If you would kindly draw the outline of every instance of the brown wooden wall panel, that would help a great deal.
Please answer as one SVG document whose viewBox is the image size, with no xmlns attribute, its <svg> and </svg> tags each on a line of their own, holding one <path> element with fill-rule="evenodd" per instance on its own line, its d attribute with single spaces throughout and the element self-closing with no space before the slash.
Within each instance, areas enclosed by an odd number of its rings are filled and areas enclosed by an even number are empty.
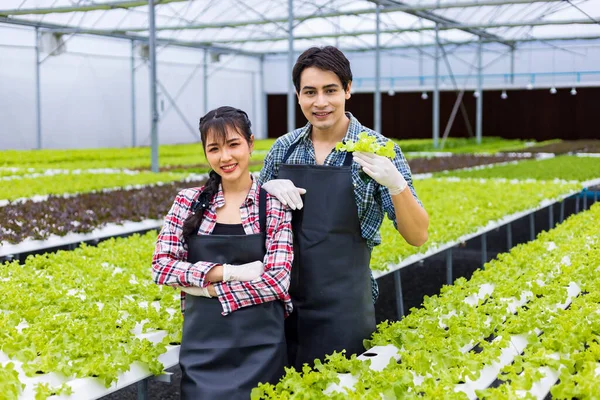
<svg viewBox="0 0 600 400">
<path fill-rule="evenodd" d="M 504 100 L 500 97 L 501 91 L 484 91 L 483 108 L 483 136 L 497 136 L 512 139 L 534 139 L 539 141 L 558 138 L 567 140 L 586 139 L 600 139 L 600 88 L 577 88 L 577 96 L 572 96 L 569 89 L 560 89 L 553 95 L 546 89 L 508 91 L 508 98 Z M 422 100 L 420 92 L 403 92 L 390 96 L 386 93 L 382 93 L 382 133 L 388 137 L 401 138 L 430 138 L 432 134 L 432 110 L 433 96 L 430 91 L 428 100 Z M 278 137 L 286 132 L 287 109 L 285 95 L 268 95 L 268 109 L 269 137 Z M 354 93 L 345 107 L 366 126 L 373 128 L 373 93 Z M 458 94 L 451 92 L 440 92 L 440 136 L 443 134 Z M 476 101 L 471 92 L 466 92 L 463 100 L 473 132 L 475 132 L 476 111 Z M 449 137 L 468 137 L 467 123 L 459 110 L 450 133 Z M 296 127 L 304 126 L 306 120 L 297 105 Z"/>
</svg>

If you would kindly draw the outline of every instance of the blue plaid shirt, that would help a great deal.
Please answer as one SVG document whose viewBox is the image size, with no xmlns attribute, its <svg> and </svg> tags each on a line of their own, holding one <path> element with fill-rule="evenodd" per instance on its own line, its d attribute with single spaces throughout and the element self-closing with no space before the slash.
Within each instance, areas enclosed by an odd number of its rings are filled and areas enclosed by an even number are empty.
<svg viewBox="0 0 600 400">
<path fill-rule="evenodd" d="M 379 184 L 363 172 L 359 164 L 354 162 L 352 166 L 352 178 L 359 219 L 361 223 L 361 231 L 370 249 L 381 243 L 381 236 L 379 232 L 385 213 L 397 229 L 395 212 L 390 194 L 387 188 Z M 287 160 L 288 164 L 307 164 L 316 165 L 316 158 L 313 144 L 311 138 L 311 124 L 307 123 L 304 127 L 297 129 L 278 138 L 273 145 L 267 155 L 259 179 L 260 184 L 275 178 L 278 174 L 279 168 L 288 149 L 291 145 L 297 142 L 298 144 Z M 389 140 L 382 135 L 364 126 L 348 112 L 345 113 L 351 121 L 343 141 L 357 141 L 359 132 L 365 132 L 376 137 L 379 144 L 383 145 Z M 392 162 L 403 175 L 414 197 L 419 201 L 413 186 L 410 168 L 399 146 L 395 145 L 396 156 Z M 337 166 L 342 166 L 345 158 L 345 152 L 333 150 L 325 159 L 324 165 Z M 371 275 L 374 302 L 378 296 L 378 288 L 376 282 Z"/>
</svg>

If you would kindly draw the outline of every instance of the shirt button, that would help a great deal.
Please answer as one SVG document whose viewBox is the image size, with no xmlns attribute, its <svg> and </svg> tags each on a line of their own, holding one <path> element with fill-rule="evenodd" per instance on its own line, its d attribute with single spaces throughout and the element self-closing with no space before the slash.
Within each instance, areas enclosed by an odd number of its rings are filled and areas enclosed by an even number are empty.
<svg viewBox="0 0 600 400">
<path fill-rule="evenodd" d="M 352 186 L 357 187 L 357 184 L 355 183 L 352 184 L 354 185 Z"/>
</svg>

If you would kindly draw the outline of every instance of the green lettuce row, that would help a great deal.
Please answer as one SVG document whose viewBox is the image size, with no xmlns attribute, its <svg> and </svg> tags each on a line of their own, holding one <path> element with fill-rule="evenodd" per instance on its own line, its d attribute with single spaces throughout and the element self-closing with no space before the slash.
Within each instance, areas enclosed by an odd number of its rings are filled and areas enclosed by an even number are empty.
<svg viewBox="0 0 600 400">
<path fill-rule="evenodd" d="M 30 174 L 42 173 L 45 171 L 42 169 L 28 168 L 4 167 L 0 167 L 0 178 L 7 177 L 18 177 Z"/>
<path fill-rule="evenodd" d="M 427 179 L 414 181 L 415 189 L 430 217 L 429 240 L 422 246 L 417 248 L 410 245 L 399 235 L 389 220 L 385 218 L 380 231 L 383 239 L 381 244 L 373 250 L 371 265 L 373 270 L 386 270 L 389 264 L 396 264 L 411 255 L 425 253 L 429 250 L 456 240 L 462 236 L 475 232 L 493 221 L 499 220 L 506 216 L 537 207 L 544 200 L 557 199 L 561 196 L 581 189 L 580 185 L 572 183 L 545 181 L 533 182 L 509 182 L 501 180 L 462 179 L 458 181 L 450 179 Z"/>
<path fill-rule="evenodd" d="M 22 390 L 24 388 L 24 384 L 20 383 L 17 370 L 16 372 L 13 362 L 9 362 L 4 364 L 0 363 L 0 392 L 5 400 L 14 400 L 18 399 L 19 394 Z"/>
<path fill-rule="evenodd" d="M 124 161 L 129 160 L 145 160 L 149 162 L 151 158 L 151 151 L 150 147 L 137 147 L 135 148 L 114 148 L 80 149 L 59 150 L 55 149 L 33 150 L 10 150 L 0 151 L 0 166 L 9 167 L 31 167 L 44 166 L 54 168 L 62 168 L 61 163 L 79 163 L 83 166 L 89 163 L 94 163 L 97 161 L 106 161 L 107 163 Z M 196 157 L 196 162 L 205 160 L 202 145 L 197 143 L 181 145 L 165 145 L 159 146 L 159 157 L 171 158 L 182 157 Z M 102 167 L 109 167 L 105 165 Z"/>
<path fill-rule="evenodd" d="M 600 266 L 600 238 L 598 228 L 592 227 L 583 231 L 585 245 L 573 251 L 580 259 L 565 260 L 560 266 L 562 274 L 581 284 L 582 295 L 575 299 L 567 310 L 552 314 L 540 315 L 535 323 L 547 323 L 542 336 L 532 338 L 523 355 L 517 358 L 514 364 L 503 369 L 502 380 L 510 381 L 501 388 L 489 389 L 478 394 L 481 398 L 491 399 L 513 397 L 520 391 L 529 391 L 534 383 L 544 376 L 539 368 L 548 368 L 555 372 L 560 371 L 558 384 L 550 389 L 554 399 L 592 398 L 600 392 L 600 381 L 596 373 L 600 360 L 600 315 L 599 311 L 600 299 L 600 276 L 597 271 Z M 597 217 L 593 222 L 597 223 L 600 219 L 600 207 L 594 206 L 590 212 L 595 213 Z M 579 268 L 572 268 L 578 264 Z"/>
<path fill-rule="evenodd" d="M 425 330 L 418 328 L 411 332 L 417 336 L 406 338 L 406 332 L 402 331 L 402 335 L 392 335 L 395 340 L 402 336 L 401 346 L 405 352 L 401 352 L 402 366 L 425 376 L 431 374 L 432 378 L 427 378 L 415 390 L 424 394 L 429 398 L 436 398 L 445 391 L 452 391 L 457 383 L 470 379 L 477 379 L 480 369 L 498 358 L 503 349 L 510 346 L 508 339 L 513 335 L 523 335 L 534 337 L 531 333 L 534 327 L 545 331 L 549 326 L 548 316 L 561 311 L 554 305 L 565 302 L 566 288 L 572 280 L 572 275 L 555 272 L 556 264 L 565 253 L 557 253 L 554 258 L 546 257 L 542 260 L 528 261 L 526 257 L 522 257 L 521 263 L 507 269 L 505 263 L 494 267 L 501 273 L 495 280 L 485 279 L 494 285 L 493 295 L 478 307 L 467 311 L 460 303 L 440 297 L 441 304 L 430 310 L 435 314 L 444 306 L 447 315 L 453 315 L 445 324 L 448 329 L 448 337 L 442 332 L 435 332 L 440 329 L 433 324 Z M 502 298 L 516 297 L 517 292 L 525 289 L 531 292 L 527 297 L 528 301 L 515 315 L 511 314 L 504 320 L 505 311 L 501 302 Z M 465 353 L 461 350 L 457 351 L 456 346 L 478 342 L 479 353 Z M 433 336 L 433 340 L 425 346 L 418 338 L 423 335 L 428 338 Z M 427 320 L 428 311 L 418 319 L 413 315 L 419 311 L 413 311 L 411 316 L 415 320 Z M 488 342 L 481 338 L 495 336 L 496 341 Z M 529 270 L 524 272 L 518 271 L 525 266 Z M 452 395 L 457 398 L 462 398 L 462 393 Z M 535 252 L 529 253 L 529 260 Z M 494 266 L 487 265 L 488 270 Z M 503 261 L 515 261 L 507 259 Z"/>
<path fill-rule="evenodd" d="M 105 168 L 118 169 L 127 169 L 150 170 L 151 166 L 150 156 L 145 157 L 110 160 L 63 161 L 58 164 L 49 164 L 47 163 L 33 164 L 26 169 L 22 169 L 13 173 L 8 170 L 0 171 L 0 176 L 26 175 L 33 172 L 26 171 L 32 167 L 37 173 L 42 172 L 47 169 L 58 169 L 56 168 L 71 170 L 101 169 Z M 159 156 L 159 163 L 161 171 L 168 171 L 174 168 L 188 169 L 186 167 L 199 168 L 207 172 L 210 168 L 205 158 L 195 155 L 171 156 Z M 266 151 L 253 153 L 251 160 L 262 165 Z"/>
<path fill-rule="evenodd" d="M 600 360 L 597 333 L 595 338 L 586 343 L 587 349 L 576 354 L 572 358 L 568 363 L 577 366 L 577 368 L 574 373 L 568 373 L 569 369 L 564 369 L 559 377 L 560 381 L 557 385 L 553 387 L 551 392 L 554 398 L 559 399 L 571 399 L 575 398 L 584 399 L 592 398 L 600 392 L 600 383 L 598 371 L 600 367 Z M 588 312 L 594 312 L 591 308 Z M 596 313 L 593 317 L 597 317 L 597 310 Z M 595 308 L 599 307 L 596 303 Z"/>
<path fill-rule="evenodd" d="M 125 168 L 131 169 L 138 168 L 151 168 L 151 149 L 147 147 L 139 147 L 137 148 L 98 149 L 46 150 L 30 150 L 26 151 L 14 150 L 0 151 L 0 167 L 46 169 L 50 168 L 61 169 Z M 159 147 L 159 163 L 161 167 L 172 166 L 206 164 L 206 159 L 202 145 L 198 143 L 176 145 L 163 145 Z M 255 141 L 255 153 L 252 159 L 261 161 L 266 153 L 273 143 L 273 139 Z M 0 171 L 0 176 L 12 175 L 9 170 Z M 14 174 L 20 174 L 17 170 Z"/>
<path fill-rule="evenodd" d="M 552 306 L 564 301 L 567 285 L 574 281 L 584 290 L 594 288 L 585 283 L 593 281 L 593 271 L 598 265 L 600 249 L 596 248 L 589 252 L 583 251 L 590 246 L 590 238 L 597 237 L 600 218 L 600 205 L 596 205 L 590 212 L 572 218 L 554 230 L 540 234 L 536 241 L 519 246 L 486 265 L 484 271 L 478 271 L 470 281 L 478 285 L 488 283 L 495 285 L 494 293 L 477 312 L 478 321 L 468 314 L 461 314 L 461 304 L 453 301 L 461 296 L 454 297 L 443 290 L 437 301 L 432 304 L 426 300 L 424 309 L 414 310 L 411 315 L 396 325 L 402 335 L 387 332 L 388 337 L 397 340 L 406 334 L 405 327 L 422 323 L 429 311 L 442 312 L 447 316 L 453 309 L 458 314 L 451 319 L 461 328 L 453 334 L 460 338 L 457 345 L 463 345 L 465 336 L 474 338 L 469 329 L 480 330 L 482 321 L 495 315 L 490 308 L 494 303 L 495 298 L 515 297 L 515 289 L 522 290 L 526 281 L 534 297 L 516 315 L 512 315 L 501 325 L 496 327 L 494 335 L 503 339 L 492 343 L 480 342 L 483 352 L 463 360 L 456 353 L 452 359 L 445 346 L 435 348 L 435 342 L 420 348 L 411 348 L 413 342 L 405 339 L 401 343 L 406 350 L 408 359 L 401 355 L 404 365 L 409 366 L 423 374 L 435 372 L 436 381 L 432 381 L 428 387 L 417 389 L 434 397 L 445 390 L 451 390 L 454 384 L 466 377 L 456 373 L 464 371 L 463 366 L 469 367 L 467 374 L 479 371 L 480 367 L 499 355 L 501 348 L 506 347 L 509 335 L 528 334 L 530 342 L 536 338 L 531 332 L 535 326 L 545 332 L 552 326 L 553 316 L 565 312 Z M 421 361 L 419 352 L 428 351 L 432 348 L 445 353 L 441 370 L 427 369 L 436 359 L 431 359 L 423 364 L 412 362 L 413 357 Z M 417 333 L 426 337 L 435 334 L 433 330 L 424 331 L 419 327 Z M 543 286 L 538 282 L 546 278 L 552 279 Z M 481 332 L 480 339 L 487 336 L 488 332 Z M 448 289 L 454 293 L 456 284 Z M 448 323 L 450 333 L 454 328 Z M 421 347 L 422 339 L 416 346 Z M 473 361 L 480 363 L 473 365 Z"/>
<path fill-rule="evenodd" d="M 403 152 L 447 152 L 459 154 L 474 153 L 487 153 L 489 154 L 501 152 L 519 151 L 526 151 L 530 148 L 560 142 L 560 140 L 553 140 L 542 142 L 504 139 L 497 137 L 482 137 L 481 144 L 477 144 L 475 138 L 449 138 L 445 141 L 444 148 L 434 148 L 433 143 L 433 139 L 413 139 L 403 140 L 393 139 L 401 148 Z"/>
<path fill-rule="evenodd" d="M 89 192 L 106 189 L 116 188 L 134 185 L 146 185 L 176 181 L 184 179 L 187 175 L 182 173 L 160 173 L 156 174 L 148 172 L 138 173 L 140 174 L 129 175 L 121 173 L 97 174 L 57 175 L 32 178 L 17 179 L 3 182 L 0 186 L 0 199 L 5 200 L 15 200 L 21 198 L 28 198 L 40 195 L 56 195 Z"/>
<path fill-rule="evenodd" d="M 150 169 L 151 165 L 151 161 L 150 154 L 139 157 L 127 157 L 111 159 L 87 159 L 79 160 L 78 158 L 61 160 L 52 163 L 42 160 L 19 166 L 21 168 L 34 168 L 35 170 L 58 169 L 79 170 L 108 168 L 117 169 Z M 206 164 L 206 160 L 203 155 L 197 154 L 173 156 L 166 156 L 159 153 L 159 164 L 161 168 L 170 166 L 191 165 Z M 19 172 L 16 174 L 25 174 Z"/>
<path fill-rule="evenodd" d="M 583 289 L 598 296 L 597 267 L 600 260 L 600 248 L 589 240 L 599 237 L 597 227 L 600 223 L 600 205 L 595 205 L 591 210 L 571 218 L 552 231 L 541 233 L 536 241 L 515 247 L 510 253 L 505 253 L 486 265 L 484 270 L 477 271 L 469 281 L 461 277 L 453 285 L 444 287 L 439 296 L 426 297 L 422 309 L 411 309 L 411 314 L 398 322 L 380 324 L 372 339 L 366 343 L 366 347 L 394 344 L 399 350 L 400 364 L 394 360 L 382 371 L 374 371 L 367 367 L 370 362 L 360 362 L 354 358 L 347 360 L 337 353 L 331 356 L 326 364 L 317 363 L 314 369 L 307 367 L 300 373 L 290 370 L 276 386 L 262 385 L 254 391 L 253 398 L 302 399 L 340 398 L 359 399 L 378 399 L 383 394 L 385 398 L 467 398 L 463 392 L 453 392 L 456 385 L 468 378 L 476 379 L 482 367 L 498 357 L 503 348 L 507 347 L 509 335 L 526 334 L 531 344 L 538 338 L 532 331 L 535 326 L 549 332 L 556 316 L 570 313 L 555 307 L 566 300 L 566 286 L 574 281 Z M 340 381 L 336 374 L 349 372 L 360 376 L 352 391 L 324 395 L 321 389 Z M 484 284 L 494 286 L 492 295 L 480 298 L 476 306 L 466 304 L 465 299 L 478 293 Z M 513 314 L 507 313 L 507 300 L 518 298 L 528 291 L 528 302 Z M 477 343 L 480 351 L 464 351 L 466 345 Z M 420 383 L 414 381 L 415 375 L 425 379 Z M 496 340 L 487 341 L 482 339 L 495 336 Z M 571 334 L 570 341 L 576 340 Z"/>
<path fill-rule="evenodd" d="M 151 150 L 148 146 L 134 148 L 112 148 L 56 150 L 52 149 L 40 150 L 12 150 L 0 151 L 0 167 L 11 167 L 44 169 L 51 168 L 74 169 L 109 168 L 149 168 L 151 164 Z M 449 138 L 446 142 L 444 151 L 459 153 L 491 153 L 526 148 L 526 142 L 518 140 L 509 140 L 491 137 L 484 137 L 480 146 L 476 144 L 475 139 L 457 138 Z M 159 146 L 159 166 L 195 165 L 206 162 L 202 145 L 198 143 Z M 403 152 L 435 151 L 432 139 L 393 140 L 401 146 Z M 261 160 L 274 143 L 275 139 L 255 140 L 255 159 Z M 545 144 L 550 142 L 538 143 Z"/>
<path fill-rule="evenodd" d="M 600 393 L 600 381 L 595 373 L 600 361 L 600 346 L 598 332 L 600 332 L 600 314 L 597 309 L 600 302 L 600 294 L 596 292 L 582 295 L 574 300 L 568 310 L 552 315 L 552 321 L 541 336 L 534 337 L 522 355 L 516 358 L 515 363 L 503 369 L 501 379 L 508 382 L 497 388 L 491 388 L 477 392 L 479 398 L 486 399 L 515 398 L 523 391 L 530 391 L 533 384 L 545 376 L 545 369 L 555 372 L 560 371 L 559 377 L 560 382 L 551 388 L 552 399 L 594 398 L 595 394 Z M 598 274 L 590 273 L 587 277 L 592 277 L 591 284 L 600 285 L 600 280 L 592 278 Z"/>
<path fill-rule="evenodd" d="M 473 170 L 451 171 L 435 173 L 434 176 L 441 177 L 478 178 L 495 178 L 518 179 L 554 180 L 553 179 L 585 181 L 595 179 L 600 177 L 600 159 L 591 157 L 563 156 L 556 157 L 542 160 L 526 160 L 513 164 L 489 167 Z"/>
<path fill-rule="evenodd" d="M 126 239 L 113 239 L 103 242 L 97 247 L 82 246 L 76 250 L 28 257 L 24 265 L 15 262 L 0 265 L 0 324 L 3 328 L 0 337 L 0 348 L 11 360 L 23 362 L 22 369 L 29 377 L 39 373 L 57 372 L 73 378 L 95 376 L 108 386 L 135 361 L 143 361 L 154 374 L 162 373 L 163 367 L 157 357 L 166 351 L 166 344 L 180 344 L 182 318 L 179 309 L 179 292 L 169 287 L 155 285 L 151 280 L 150 268 L 156 233 L 152 232 L 142 236 L 135 235 Z M 154 344 L 146 339 L 139 339 L 132 332 L 135 328 L 144 332 L 162 330 L 168 332 L 162 343 Z"/>
</svg>

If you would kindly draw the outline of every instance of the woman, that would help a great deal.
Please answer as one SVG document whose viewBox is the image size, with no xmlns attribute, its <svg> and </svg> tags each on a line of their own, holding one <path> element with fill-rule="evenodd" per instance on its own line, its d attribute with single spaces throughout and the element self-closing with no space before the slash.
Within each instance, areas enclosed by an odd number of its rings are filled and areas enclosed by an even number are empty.
<svg viewBox="0 0 600 400">
<path fill-rule="evenodd" d="M 181 287 L 184 319 L 180 358 L 182 372 L 181 399 L 249 399 L 251 390 L 260 382 L 277 383 L 287 362 L 283 318 L 291 313 L 292 307 L 288 292 L 293 254 L 291 223 L 291 211 L 276 199 L 260 189 L 249 171 L 249 162 L 254 140 L 246 112 L 230 107 L 219 107 L 200 119 L 200 134 L 207 160 L 213 170 L 204 187 L 183 190 L 178 194 L 159 235 L 153 258 L 153 279 L 158 284 Z"/>
</svg>

